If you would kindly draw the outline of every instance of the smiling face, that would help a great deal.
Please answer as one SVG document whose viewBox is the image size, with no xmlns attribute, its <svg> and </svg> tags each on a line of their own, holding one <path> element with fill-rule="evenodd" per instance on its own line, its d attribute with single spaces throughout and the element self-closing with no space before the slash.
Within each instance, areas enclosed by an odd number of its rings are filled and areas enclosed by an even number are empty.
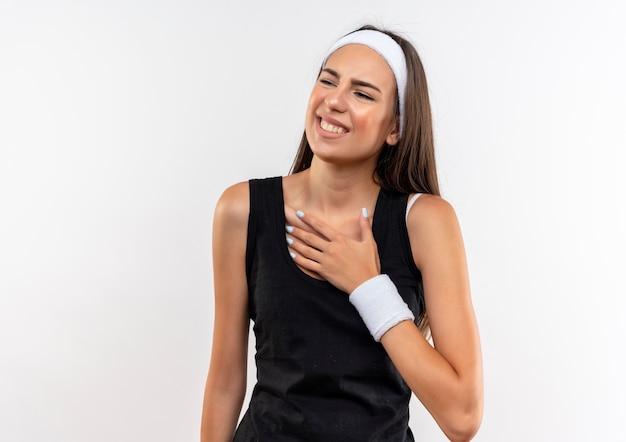
<svg viewBox="0 0 626 442">
<path fill-rule="evenodd" d="M 386 62 L 378 53 L 366 46 L 355 44 L 350 44 L 335 51 L 328 59 L 311 93 L 307 110 L 305 128 L 307 139 L 315 156 L 324 161 L 339 164 L 355 163 L 369 161 L 375 166 L 377 158 L 385 142 L 393 146 L 399 140 L 398 119 L 395 114 L 396 104 L 396 83 L 391 69 Z"/>
</svg>

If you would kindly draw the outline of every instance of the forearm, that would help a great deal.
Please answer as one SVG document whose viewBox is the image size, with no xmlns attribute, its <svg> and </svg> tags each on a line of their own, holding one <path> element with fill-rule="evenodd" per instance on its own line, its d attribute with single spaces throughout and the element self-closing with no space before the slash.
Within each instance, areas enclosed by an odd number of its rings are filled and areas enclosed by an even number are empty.
<svg viewBox="0 0 626 442">
<path fill-rule="evenodd" d="M 383 335 L 381 342 L 397 369 L 410 388 L 432 415 L 448 438 L 453 441 L 470 441 L 477 431 L 482 418 L 482 379 L 479 370 L 470 369 L 458 373 L 451 364 L 434 348 L 427 342 L 413 322 L 405 321 L 392 328 Z M 481 363 L 478 361 L 469 361 L 469 366 Z"/>
<path fill-rule="evenodd" d="M 233 438 L 241 409 L 245 393 L 245 389 L 240 391 L 230 391 L 218 388 L 213 388 L 207 384 L 205 391 L 203 410 L 202 413 L 201 436 L 201 442 L 231 442 Z"/>
<path fill-rule="evenodd" d="M 233 186 L 226 190 L 216 206 L 213 230 L 213 272 L 215 297 L 213 335 L 210 366 L 205 388 L 201 427 L 201 442 L 215 442 L 232 441 L 246 391 L 249 326 L 248 297 L 245 263 L 246 246 L 249 206 L 249 195 L 248 182 L 243 182 Z"/>
</svg>

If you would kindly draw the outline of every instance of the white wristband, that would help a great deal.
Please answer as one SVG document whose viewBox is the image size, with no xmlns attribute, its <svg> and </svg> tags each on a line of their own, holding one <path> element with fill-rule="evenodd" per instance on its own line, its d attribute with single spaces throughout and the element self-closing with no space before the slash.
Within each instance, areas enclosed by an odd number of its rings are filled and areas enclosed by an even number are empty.
<svg viewBox="0 0 626 442">
<path fill-rule="evenodd" d="M 396 287 L 389 277 L 383 274 L 372 278 L 366 281 L 356 288 L 349 296 L 349 301 L 357 310 L 374 339 L 379 342 L 384 333 L 397 324 L 405 320 L 414 320 L 414 316 L 412 312 L 399 294 Z"/>
</svg>

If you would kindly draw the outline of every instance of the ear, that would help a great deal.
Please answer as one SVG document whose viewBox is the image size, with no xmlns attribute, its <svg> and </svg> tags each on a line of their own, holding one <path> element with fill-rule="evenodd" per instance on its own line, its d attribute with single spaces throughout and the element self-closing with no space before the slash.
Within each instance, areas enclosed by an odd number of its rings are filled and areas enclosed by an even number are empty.
<svg viewBox="0 0 626 442">
<path fill-rule="evenodd" d="M 399 121 L 399 117 L 395 117 L 394 120 L 394 125 L 392 130 L 388 135 L 386 139 L 386 143 L 391 146 L 393 146 L 397 144 L 400 138 Z"/>
</svg>

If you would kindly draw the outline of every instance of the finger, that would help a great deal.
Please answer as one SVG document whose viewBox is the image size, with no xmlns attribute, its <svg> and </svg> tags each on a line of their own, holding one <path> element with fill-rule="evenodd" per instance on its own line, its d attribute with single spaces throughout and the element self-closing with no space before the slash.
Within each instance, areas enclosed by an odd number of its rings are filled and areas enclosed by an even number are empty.
<svg viewBox="0 0 626 442">
<path fill-rule="evenodd" d="M 305 259 L 318 263 L 323 259 L 323 252 L 316 248 L 304 242 L 303 242 L 292 236 L 287 236 L 288 247 L 296 256 L 300 256 Z"/>
<path fill-rule="evenodd" d="M 285 216 L 285 220 L 286 226 L 294 226 L 302 229 L 308 231 L 312 232 L 314 230 L 296 216 L 296 210 L 291 207 L 287 205 L 284 205 Z"/>
<path fill-rule="evenodd" d="M 337 231 L 327 224 L 319 219 L 311 215 L 305 213 L 299 210 L 298 209 L 295 213 L 298 218 L 305 223 L 315 231 L 330 241 L 332 241 L 337 237 L 338 233 Z"/>
<path fill-rule="evenodd" d="M 322 237 L 318 234 L 314 232 L 298 228 L 298 227 L 291 226 L 286 229 L 288 233 L 287 237 L 288 244 L 290 239 L 296 243 L 301 243 L 322 252 L 326 250 L 329 243 L 329 241 Z"/>
<path fill-rule="evenodd" d="M 319 264 L 315 262 L 302 257 L 292 252 L 289 252 L 294 254 L 292 254 L 292 258 L 296 265 L 302 270 L 314 278 L 321 280 L 325 280 L 325 278 L 315 269 L 319 268 Z"/>
<path fill-rule="evenodd" d="M 363 207 L 359 220 L 361 232 L 361 240 L 363 241 L 367 240 L 374 239 L 373 236 L 372 225 L 371 225 L 367 209 Z"/>
<path fill-rule="evenodd" d="M 375 239 L 373 233 L 372 225 L 369 218 L 368 214 L 367 209 L 363 208 L 360 218 L 361 238 L 363 242 L 371 242 L 376 246 L 374 246 L 376 253 L 376 265 L 377 273 L 380 273 L 381 268 L 380 261 L 380 257 L 379 257 Z"/>
<path fill-rule="evenodd" d="M 297 266 L 301 268 L 306 273 L 313 277 L 317 279 L 324 280 L 325 278 L 319 273 L 320 265 L 314 261 L 307 259 L 300 255 L 290 252 L 293 260 Z"/>
</svg>

